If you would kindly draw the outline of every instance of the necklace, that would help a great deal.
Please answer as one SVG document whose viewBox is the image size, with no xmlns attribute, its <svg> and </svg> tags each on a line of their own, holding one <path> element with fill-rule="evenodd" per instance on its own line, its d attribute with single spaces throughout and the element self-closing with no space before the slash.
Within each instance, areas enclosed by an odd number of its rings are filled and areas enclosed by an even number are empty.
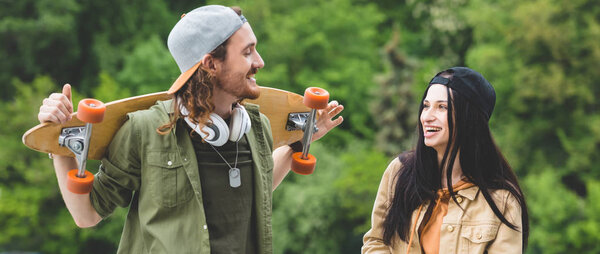
<svg viewBox="0 0 600 254">
<path fill-rule="evenodd" d="M 239 153 L 238 147 L 238 143 L 236 140 L 236 154 L 234 166 L 235 167 L 231 167 L 231 166 L 227 161 L 218 151 L 212 144 L 208 143 L 213 149 L 223 160 L 227 165 L 230 168 L 228 173 L 229 175 L 229 183 L 231 187 L 236 188 L 240 186 L 241 186 L 241 173 L 239 168 L 237 168 L 238 156 L 238 151 Z"/>
</svg>

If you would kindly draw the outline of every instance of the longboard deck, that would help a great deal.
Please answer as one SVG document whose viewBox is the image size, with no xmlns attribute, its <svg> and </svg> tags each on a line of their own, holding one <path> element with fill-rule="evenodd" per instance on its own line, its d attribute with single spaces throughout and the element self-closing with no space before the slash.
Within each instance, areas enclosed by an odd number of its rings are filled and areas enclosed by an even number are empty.
<svg viewBox="0 0 600 254">
<path fill-rule="evenodd" d="M 104 119 L 101 123 L 93 124 L 88 155 L 87 159 L 100 160 L 104 155 L 105 151 L 115 134 L 125 121 L 127 113 L 150 108 L 159 100 L 167 100 L 172 97 L 165 92 L 160 92 L 127 98 L 111 102 L 105 104 L 106 108 Z M 286 127 L 289 113 L 307 112 L 311 110 L 303 104 L 303 99 L 301 95 L 283 90 L 267 87 L 260 87 L 262 93 L 258 99 L 243 101 L 250 103 L 260 105 L 260 112 L 266 115 L 270 121 L 274 142 L 274 148 L 296 142 L 302 138 L 303 132 L 299 130 L 287 132 Z M 58 141 L 62 128 L 85 126 L 85 123 L 79 120 L 74 112 L 70 121 L 64 124 L 42 123 L 28 130 L 23 136 L 23 142 L 27 147 L 40 152 L 74 157 L 73 153 L 68 149 L 59 145 Z"/>
</svg>

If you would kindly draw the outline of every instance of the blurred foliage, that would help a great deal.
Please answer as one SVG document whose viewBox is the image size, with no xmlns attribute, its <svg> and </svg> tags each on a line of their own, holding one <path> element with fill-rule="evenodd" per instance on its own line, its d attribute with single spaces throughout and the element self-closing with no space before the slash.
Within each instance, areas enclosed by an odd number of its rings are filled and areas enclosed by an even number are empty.
<svg viewBox="0 0 600 254">
<path fill-rule="evenodd" d="M 319 143 L 311 144 L 311 153 L 318 157 L 315 172 L 309 177 L 290 173 L 283 184 L 279 186 L 274 195 L 273 229 L 274 233 L 274 248 L 276 253 L 353 253 L 360 248 L 362 241 L 362 236 L 370 227 L 370 215 L 380 178 L 390 159 L 361 142 L 353 142 L 346 150 L 333 151 Z"/>
<path fill-rule="evenodd" d="M 432 76 L 447 67 L 465 65 L 481 72 L 496 87 L 497 101 L 491 124 L 495 139 L 519 177 L 530 208 L 531 236 L 527 253 L 598 253 L 600 236 L 600 153 L 599 86 L 595 84 L 600 78 L 600 6 L 597 1 L 579 0 L 486 1 L 482 0 L 393 0 L 219 1 L 109 0 L 105 1 L 43 0 L 7 0 L 0 9 L 0 114 L 6 122 L 0 130 L 0 252 L 31 251 L 46 253 L 110 253 L 116 250 L 127 209 L 120 209 L 94 229 L 78 229 L 67 212 L 57 187 L 51 163 L 46 155 L 28 149 L 21 144 L 21 135 L 37 123 L 36 115 L 42 100 L 68 82 L 73 85 L 73 102 L 87 96 L 109 101 L 167 89 L 180 72 L 166 48 L 167 35 L 182 13 L 207 3 L 241 6 L 259 40 L 257 47 L 267 65 L 256 75 L 260 84 L 301 93 L 309 86 L 324 87 L 345 106 L 343 124 L 311 147 L 311 151 L 318 159 L 317 171 L 311 176 L 289 175 L 274 193 L 273 233 L 275 253 L 356 253 L 360 247 L 362 234 L 369 228 L 371 210 L 382 173 L 392 158 L 413 145 L 419 99 Z M 90 161 L 88 169 L 98 168 L 98 161 Z"/>
<path fill-rule="evenodd" d="M 371 112 L 374 116 L 374 122 L 379 126 L 379 130 L 376 136 L 376 147 L 389 155 L 394 155 L 402 151 L 411 149 L 414 145 L 414 138 L 416 127 L 417 109 L 419 108 L 413 87 L 413 74 L 416 67 L 416 60 L 408 58 L 405 53 L 399 51 L 399 34 L 398 27 L 396 26 L 391 39 L 385 46 L 383 50 L 385 63 L 385 67 L 386 72 L 375 77 L 378 84 L 378 88 L 374 97 L 376 98 L 371 101 Z"/>
<path fill-rule="evenodd" d="M 37 123 L 37 113 L 41 100 L 57 89 L 53 81 L 48 76 L 40 76 L 28 84 L 16 79 L 12 82 L 14 89 L 20 95 L 14 100 L 0 102 L 0 114 L 6 119 L 10 119 L 7 123 L 0 126 L 0 141 L 3 145 L 3 151 L 0 155 L 0 219 L 0 251 L 40 251 L 44 253 L 68 253 L 89 252 L 100 253 L 115 252 L 124 219 L 124 209 L 120 210 L 105 223 L 93 229 L 84 230 L 78 229 L 65 207 L 57 187 L 57 183 L 52 166 L 52 161 L 45 155 L 26 148 L 21 142 L 21 137 L 25 131 Z M 82 96 L 76 93 L 72 96 L 76 102 Z"/>
</svg>

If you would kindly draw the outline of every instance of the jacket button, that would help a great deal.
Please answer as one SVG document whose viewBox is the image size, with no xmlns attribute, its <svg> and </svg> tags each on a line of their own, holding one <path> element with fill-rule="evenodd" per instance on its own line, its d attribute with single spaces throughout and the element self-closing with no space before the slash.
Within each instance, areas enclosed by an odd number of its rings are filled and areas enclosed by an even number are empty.
<svg viewBox="0 0 600 254">
<path fill-rule="evenodd" d="M 456 198 L 458 203 L 462 203 L 463 199 L 461 196 L 459 196 Z"/>
<path fill-rule="evenodd" d="M 449 232 L 453 232 L 454 228 L 454 227 L 450 225 L 450 226 L 447 227 L 447 229 Z"/>
<path fill-rule="evenodd" d="M 203 225 L 203 229 L 206 230 L 207 229 L 207 225 Z"/>
<path fill-rule="evenodd" d="M 477 233 L 476 236 L 477 239 L 481 239 L 482 237 L 481 233 Z"/>
<path fill-rule="evenodd" d="M 168 161 L 167 164 L 169 166 L 173 165 L 172 164 L 172 161 Z"/>
</svg>

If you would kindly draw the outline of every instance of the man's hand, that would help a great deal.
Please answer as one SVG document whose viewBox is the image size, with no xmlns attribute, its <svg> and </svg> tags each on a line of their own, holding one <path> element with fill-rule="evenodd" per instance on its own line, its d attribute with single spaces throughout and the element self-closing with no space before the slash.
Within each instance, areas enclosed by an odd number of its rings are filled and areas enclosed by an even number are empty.
<svg viewBox="0 0 600 254">
<path fill-rule="evenodd" d="M 73 105 L 71 99 L 71 87 L 69 84 L 65 84 L 62 89 L 62 93 L 52 93 L 49 97 L 44 99 L 38 115 L 38 119 L 41 123 L 46 122 L 61 123 L 65 123 L 71 119 L 71 114 L 73 111 Z"/>
<path fill-rule="evenodd" d="M 318 130 L 317 132 L 313 134 L 311 143 L 322 137 L 332 129 L 339 125 L 343 122 L 343 118 L 344 117 L 340 116 L 334 120 L 332 119 L 344 109 L 343 105 L 340 105 L 337 101 L 333 100 L 335 101 L 331 101 L 325 109 L 318 110 L 317 119 L 317 123 L 316 123 Z"/>
</svg>

